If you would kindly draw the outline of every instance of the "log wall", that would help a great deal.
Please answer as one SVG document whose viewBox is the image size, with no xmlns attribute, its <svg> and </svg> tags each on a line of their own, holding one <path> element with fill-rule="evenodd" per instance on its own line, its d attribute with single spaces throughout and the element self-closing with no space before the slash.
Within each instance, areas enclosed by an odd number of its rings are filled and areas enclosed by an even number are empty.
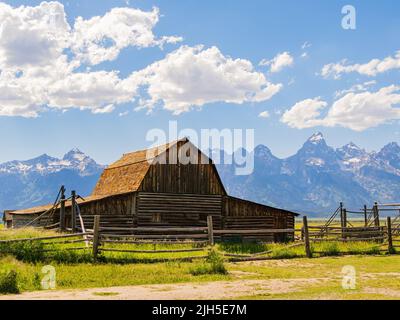
<svg viewBox="0 0 400 320">
<path fill-rule="evenodd" d="M 290 212 L 237 198 L 224 195 L 222 211 L 224 229 L 294 229 L 295 225 L 295 216 Z M 268 242 L 279 242 L 293 240 L 294 238 L 294 233 L 292 234 L 271 234 L 260 236 L 249 235 L 244 237 L 247 240 L 260 240 Z"/>
<path fill-rule="evenodd" d="M 213 220 L 214 228 L 222 228 L 221 221 L 222 196 L 218 195 L 179 194 L 163 193 L 151 193 L 139 192 L 138 197 L 137 208 L 138 226 L 174 226 L 178 227 L 189 226 L 207 226 L 207 216 L 212 214 Z"/>
</svg>

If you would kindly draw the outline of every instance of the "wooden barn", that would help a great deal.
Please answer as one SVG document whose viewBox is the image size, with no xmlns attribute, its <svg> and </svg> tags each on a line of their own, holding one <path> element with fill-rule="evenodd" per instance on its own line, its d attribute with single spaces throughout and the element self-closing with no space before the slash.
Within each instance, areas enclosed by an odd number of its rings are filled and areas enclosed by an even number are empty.
<svg viewBox="0 0 400 320">
<path fill-rule="evenodd" d="M 293 229 L 296 213 L 228 196 L 213 162 L 187 139 L 183 139 L 169 144 L 151 149 L 124 154 L 122 158 L 112 164 L 105 169 L 90 196 L 78 200 L 80 214 L 85 224 L 90 228 L 93 223 L 93 215 L 101 215 L 101 225 L 140 227 L 168 227 L 207 226 L 207 216 L 213 216 L 214 229 Z M 50 209 L 53 205 L 50 205 L 21 210 L 7 211 L 7 216 L 12 218 L 11 227 L 21 227 Z M 284 241 L 293 239 L 294 234 L 271 234 L 262 236 L 264 241 Z M 65 205 L 66 221 L 67 226 L 71 224 L 71 201 L 67 201 Z M 59 221 L 59 213 L 54 213 L 47 218 L 46 224 Z M 37 219 L 32 225 L 43 224 L 44 219 Z"/>
</svg>

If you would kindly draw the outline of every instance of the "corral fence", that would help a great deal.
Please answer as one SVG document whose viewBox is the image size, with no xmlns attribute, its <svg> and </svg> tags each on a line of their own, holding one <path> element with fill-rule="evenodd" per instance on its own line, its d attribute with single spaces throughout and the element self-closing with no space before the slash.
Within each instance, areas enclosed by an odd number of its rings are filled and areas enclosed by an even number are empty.
<svg viewBox="0 0 400 320">
<path fill-rule="evenodd" d="M 296 229 L 262 229 L 222 230 L 214 229 L 212 216 L 207 217 L 207 227 L 161 227 L 157 228 L 141 227 L 132 228 L 120 227 L 104 227 L 100 226 L 100 216 L 95 216 L 94 223 L 93 252 L 95 259 L 100 252 L 145 253 L 149 254 L 168 253 L 184 253 L 203 252 L 205 253 L 214 247 L 216 241 L 222 241 L 224 237 L 241 236 L 263 236 L 273 234 L 293 234 Z M 154 250 L 140 250 L 127 248 L 121 249 L 108 246 L 116 244 L 122 244 L 126 245 L 133 244 L 149 244 L 154 245 Z M 157 249 L 156 245 L 167 245 L 193 245 L 194 248 L 172 249 Z M 223 253 L 224 256 L 242 258 L 251 257 L 250 255 L 246 255 Z M 178 258 L 187 260 L 203 258 L 208 255 L 198 255 Z"/>
<path fill-rule="evenodd" d="M 287 249 L 303 246 L 307 257 L 312 257 L 314 253 L 324 253 L 322 252 L 314 251 L 312 247 L 314 243 L 328 242 L 349 242 L 356 241 L 370 242 L 372 246 L 377 247 L 382 251 L 393 253 L 395 248 L 400 248 L 399 228 L 392 225 L 391 217 L 387 218 L 386 226 L 357 227 L 309 226 L 306 215 L 303 219 L 303 226 L 299 229 L 262 229 L 222 230 L 214 229 L 213 225 L 212 216 L 207 216 L 207 227 L 160 227 L 156 228 L 142 227 L 131 228 L 125 227 L 100 226 L 101 215 L 95 215 L 93 221 L 93 229 L 87 229 L 83 232 L 32 238 L 0 240 L 0 253 L 7 253 L 7 244 L 18 242 L 32 242 L 39 241 L 44 245 L 43 252 L 50 252 L 60 250 L 90 250 L 95 261 L 100 254 L 110 252 L 132 254 L 187 253 L 188 255 L 163 260 L 192 260 L 206 257 L 209 250 L 213 248 L 216 242 L 223 240 L 225 236 L 245 236 L 252 235 L 256 237 L 265 235 L 276 234 L 292 235 L 296 233 L 301 233 L 300 240 L 286 244 L 280 249 Z M 231 261 L 246 261 L 271 259 L 269 255 L 274 250 L 268 250 L 251 254 L 236 254 L 225 252 L 220 252 Z M 47 248 L 47 245 L 62 244 L 72 244 L 83 245 L 58 249 L 53 247 Z M 148 245 L 145 249 L 135 246 L 142 244 L 153 245 L 151 250 Z M 174 245 L 171 249 L 164 245 Z M 179 249 L 179 245 L 185 246 Z M 200 255 L 201 251 L 205 254 Z"/>
<path fill-rule="evenodd" d="M 391 217 L 387 217 L 386 226 L 375 226 L 353 227 L 339 227 L 323 225 L 321 226 L 309 226 L 306 215 L 303 218 L 303 226 L 301 229 L 301 237 L 305 245 L 305 250 L 307 257 L 312 257 L 312 253 L 325 253 L 323 252 L 313 251 L 311 247 L 311 243 L 336 242 L 370 242 L 374 245 L 370 248 L 376 248 L 383 252 L 394 253 L 395 248 L 400 248 L 400 238 L 398 234 L 400 227 L 392 225 Z"/>
</svg>

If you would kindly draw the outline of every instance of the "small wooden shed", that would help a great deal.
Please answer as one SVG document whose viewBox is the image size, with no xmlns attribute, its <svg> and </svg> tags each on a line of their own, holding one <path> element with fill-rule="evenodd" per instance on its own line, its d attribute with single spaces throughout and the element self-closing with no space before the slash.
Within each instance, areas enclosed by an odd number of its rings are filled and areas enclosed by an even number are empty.
<svg viewBox="0 0 400 320">
<path fill-rule="evenodd" d="M 124 154 L 122 158 L 112 164 L 105 169 L 95 187 L 91 196 L 78 200 L 81 215 L 89 228 L 93 223 L 93 215 L 101 215 L 101 220 L 104 225 L 143 227 L 155 226 L 164 227 L 206 226 L 208 214 L 213 216 L 214 229 L 294 229 L 296 213 L 232 197 L 227 194 L 216 168 L 211 159 L 204 154 L 187 139 L 182 139 L 169 144 L 150 149 Z M 20 227 L 49 209 L 51 205 L 21 210 L 11 211 L 12 227 Z M 271 234 L 262 236 L 264 241 L 284 241 L 293 239 L 293 234 Z M 66 214 L 67 218 L 71 216 L 71 202 L 66 202 Z M 54 215 L 53 223 L 57 221 L 58 215 Z M 245 238 L 255 238 L 249 235 Z"/>
</svg>

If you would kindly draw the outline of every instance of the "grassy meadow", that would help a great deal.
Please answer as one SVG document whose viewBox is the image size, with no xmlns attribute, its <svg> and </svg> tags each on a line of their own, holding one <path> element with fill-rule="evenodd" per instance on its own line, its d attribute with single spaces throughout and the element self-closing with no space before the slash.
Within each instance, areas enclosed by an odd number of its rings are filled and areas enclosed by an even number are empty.
<svg viewBox="0 0 400 320">
<path fill-rule="evenodd" d="M 0 292 L 8 292 L 2 289 L 2 283 L 12 288 L 17 287 L 19 292 L 41 290 L 40 282 L 43 276 L 42 267 L 49 264 L 56 268 L 57 289 L 90 288 L 117 286 L 178 283 L 187 282 L 203 282 L 224 280 L 233 281 L 240 279 L 284 279 L 288 280 L 307 279 L 320 279 L 311 281 L 294 292 L 282 294 L 267 294 L 263 291 L 242 297 L 254 299 L 289 299 L 315 298 L 326 295 L 339 299 L 372 297 L 377 298 L 381 297 L 382 288 L 400 289 L 398 268 L 400 256 L 388 255 L 376 242 L 352 242 L 348 243 L 334 242 L 312 244 L 312 250 L 323 253 L 314 254 L 315 259 L 306 259 L 303 246 L 289 248 L 284 244 L 224 243 L 216 244 L 211 253 L 207 246 L 201 251 L 181 253 L 138 253 L 102 252 L 94 264 L 90 244 L 87 249 L 76 251 L 68 251 L 73 247 L 85 247 L 85 243 L 62 244 L 57 240 L 38 241 L 8 244 L 0 243 L 0 272 Z M 362 274 L 358 283 L 365 288 L 375 288 L 374 294 L 366 293 L 361 289 L 348 292 L 340 288 L 341 268 L 346 265 L 352 265 Z M 13 230 L 0 230 L 0 240 L 49 236 L 56 232 L 28 228 Z M 198 248 L 200 245 L 191 245 L 145 244 L 112 244 L 106 243 L 104 248 L 131 249 L 140 250 Z M 272 259 L 265 261 L 237 262 L 229 262 L 228 257 L 223 258 L 223 254 L 233 254 L 248 255 L 265 251 L 272 251 L 267 256 Z M 190 261 L 174 261 L 173 258 L 199 257 Z M 43 252 L 45 248 L 53 251 Z"/>
</svg>

